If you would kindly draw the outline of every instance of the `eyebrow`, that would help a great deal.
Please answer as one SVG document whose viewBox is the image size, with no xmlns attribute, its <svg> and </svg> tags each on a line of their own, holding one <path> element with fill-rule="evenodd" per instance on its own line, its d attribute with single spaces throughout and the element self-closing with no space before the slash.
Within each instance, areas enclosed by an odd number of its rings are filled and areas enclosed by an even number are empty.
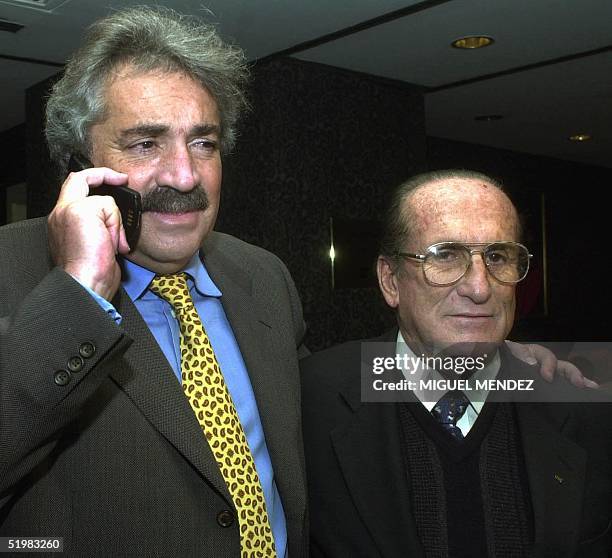
<svg viewBox="0 0 612 558">
<path fill-rule="evenodd" d="M 221 130 L 219 125 L 215 124 L 199 124 L 192 127 L 190 135 L 193 136 L 203 136 L 207 135 L 214 134 L 220 135 Z"/>
<path fill-rule="evenodd" d="M 119 135 L 120 139 L 127 141 L 131 139 L 142 137 L 157 137 L 166 134 L 170 130 L 170 126 L 165 124 L 143 124 L 122 130 Z M 216 124 L 203 123 L 192 126 L 189 132 L 189 136 L 203 136 L 213 134 L 220 135 L 220 126 Z"/>
</svg>

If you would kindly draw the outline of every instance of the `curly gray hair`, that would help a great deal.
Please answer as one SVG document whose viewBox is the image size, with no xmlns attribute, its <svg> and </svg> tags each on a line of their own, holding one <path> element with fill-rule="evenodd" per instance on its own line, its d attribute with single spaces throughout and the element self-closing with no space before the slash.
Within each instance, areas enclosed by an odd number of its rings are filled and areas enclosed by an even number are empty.
<svg viewBox="0 0 612 558">
<path fill-rule="evenodd" d="M 91 126 L 105 117 L 105 88 L 108 78 L 116 67 L 127 63 L 138 71 L 184 72 L 205 87 L 216 101 L 221 119 L 221 148 L 224 153 L 234 146 L 236 134 L 235 126 L 240 115 L 248 104 L 243 90 L 249 77 L 245 56 L 241 49 L 223 42 L 212 25 L 204 24 L 166 8 L 138 7 L 117 12 L 96 22 L 89 28 L 82 46 L 69 61 L 61 79 L 54 85 L 47 104 L 45 133 L 51 156 L 62 173 L 66 173 L 70 153 L 79 152 L 90 155 L 91 147 L 88 136 Z"/>
</svg>

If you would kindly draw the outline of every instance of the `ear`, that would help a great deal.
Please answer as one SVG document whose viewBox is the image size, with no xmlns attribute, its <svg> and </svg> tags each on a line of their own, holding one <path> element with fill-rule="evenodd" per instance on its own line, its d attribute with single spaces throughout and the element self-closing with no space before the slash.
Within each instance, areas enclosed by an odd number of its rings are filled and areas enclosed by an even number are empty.
<svg viewBox="0 0 612 558">
<path fill-rule="evenodd" d="M 386 302 L 391 308 L 396 308 L 399 303 L 399 293 L 396 273 L 393 264 L 385 256 L 379 255 L 377 262 L 377 272 L 379 287 Z"/>
</svg>

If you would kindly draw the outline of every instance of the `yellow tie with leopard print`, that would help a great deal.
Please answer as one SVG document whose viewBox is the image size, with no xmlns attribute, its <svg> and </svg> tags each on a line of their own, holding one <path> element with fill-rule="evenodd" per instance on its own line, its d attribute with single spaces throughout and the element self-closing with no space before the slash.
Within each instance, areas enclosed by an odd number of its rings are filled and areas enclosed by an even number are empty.
<svg viewBox="0 0 612 558">
<path fill-rule="evenodd" d="M 155 276 L 149 288 L 172 305 L 179 322 L 180 330 L 181 371 L 183 390 L 194 412 L 215 457 L 238 512 L 242 558 L 263 557 L 276 557 L 275 547 L 261 483 L 240 420 L 209 340 L 192 300 L 184 272 L 175 275 Z"/>
</svg>

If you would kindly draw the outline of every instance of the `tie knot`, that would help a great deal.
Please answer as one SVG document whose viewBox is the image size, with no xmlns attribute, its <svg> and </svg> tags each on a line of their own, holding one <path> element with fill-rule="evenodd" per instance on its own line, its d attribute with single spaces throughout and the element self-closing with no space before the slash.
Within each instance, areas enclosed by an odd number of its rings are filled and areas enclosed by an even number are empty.
<svg viewBox="0 0 612 558">
<path fill-rule="evenodd" d="M 463 416 L 469 405 L 469 401 L 462 391 L 452 391 L 445 394 L 436 404 L 432 410 L 432 413 L 439 422 L 445 423 L 456 424 L 459 419 Z"/>
<path fill-rule="evenodd" d="M 150 290 L 158 295 L 170 303 L 177 310 L 184 307 L 192 301 L 187 282 L 186 274 L 182 272 L 181 273 L 161 276 L 155 276 L 150 285 Z"/>
<path fill-rule="evenodd" d="M 443 428 L 457 440 L 462 440 L 464 437 L 457 424 L 469 406 L 470 402 L 462 391 L 452 391 L 445 394 L 430 411 L 433 416 Z"/>
</svg>

